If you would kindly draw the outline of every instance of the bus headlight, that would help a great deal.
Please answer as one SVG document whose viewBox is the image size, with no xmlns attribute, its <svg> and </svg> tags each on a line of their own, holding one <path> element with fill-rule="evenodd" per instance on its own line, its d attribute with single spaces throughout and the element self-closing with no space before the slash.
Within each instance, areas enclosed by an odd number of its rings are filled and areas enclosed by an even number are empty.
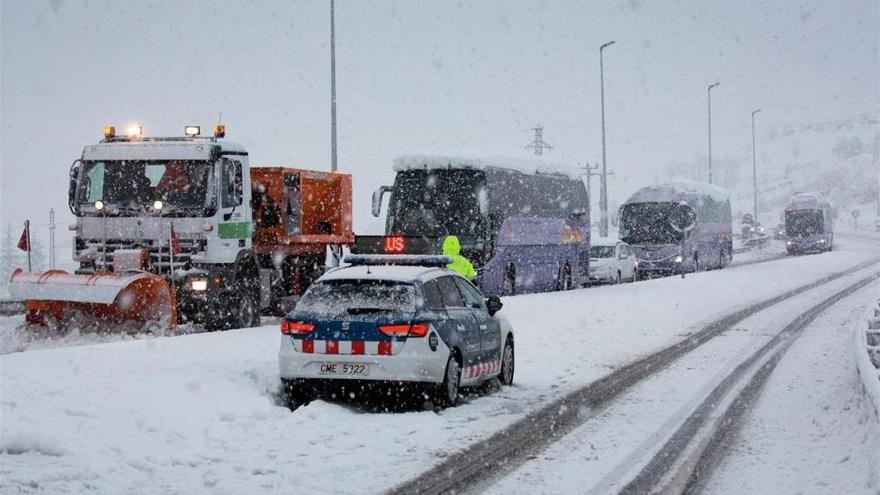
<svg viewBox="0 0 880 495">
<path fill-rule="evenodd" d="M 197 291 L 199 292 L 207 290 L 208 281 L 205 279 L 196 279 L 191 281 L 191 287 L 193 291 Z"/>
<path fill-rule="evenodd" d="M 674 262 L 677 263 L 682 263 L 683 261 L 683 256 L 680 254 L 674 258 Z"/>
</svg>

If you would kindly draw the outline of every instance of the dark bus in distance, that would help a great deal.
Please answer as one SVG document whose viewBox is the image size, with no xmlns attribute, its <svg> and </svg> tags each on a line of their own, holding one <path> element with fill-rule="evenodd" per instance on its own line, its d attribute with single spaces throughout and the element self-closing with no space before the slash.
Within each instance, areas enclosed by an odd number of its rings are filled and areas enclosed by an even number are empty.
<svg viewBox="0 0 880 495">
<path fill-rule="evenodd" d="M 795 254 L 813 251 L 817 252 L 826 251 L 831 251 L 833 246 L 833 235 L 832 208 L 830 204 L 815 193 L 801 193 L 793 196 L 789 201 L 784 211 L 786 243 L 786 249 L 789 254 Z"/>
<path fill-rule="evenodd" d="M 620 239 L 628 243 L 638 259 L 640 274 L 671 274 L 708 268 L 723 268 L 730 263 L 732 256 L 732 218 L 730 204 L 726 191 L 712 185 L 682 181 L 642 188 L 632 195 L 620 209 L 619 233 Z"/>
<path fill-rule="evenodd" d="M 486 294 L 510 294 L 567 289 L 586 282 L 589 268 L 589 205 L 585 188 L 580 177 L 545 168 L 543 162 L 524 162 L 520 160 L 459 158 L 442 156 L 413 156 L 399 158 L 395 163 L 396 176 L 393 186 L 383 186 L 373 196 L 373 215 L 379 217 L 383 193 L 390 192 L 384 236 L 357 236 L 353 251 L 361 253 L 438 253 L 446 235 L 456 235 L 461 243 L 462 254 L 473 263 L 478 273 L 476 283 Z"/>
</svg>

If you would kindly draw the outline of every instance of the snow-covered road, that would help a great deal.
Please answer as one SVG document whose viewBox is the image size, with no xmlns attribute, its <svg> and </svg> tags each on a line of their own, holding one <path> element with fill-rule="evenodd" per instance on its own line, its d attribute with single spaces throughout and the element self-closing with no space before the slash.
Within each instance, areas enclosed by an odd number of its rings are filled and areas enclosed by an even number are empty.
<svg viewBox="0 0 880 495">
<path fill-rule="evenodd" d="M 851 338 L 856 328 L 861 327 L 864 308 L 877 300 L 878 290 L 876 285 L 835 306 L 811 325 L 778 365 L 756 405 L 749 414 L 735 442 L 706 488 L 709 493 L 743 494 L 760 492 L 771 493 L 877 493 L 880 489 L 877 484 L 880 473 L 880 423 L 873 406 L 862 394 Z"/>
<path fill-rule="evenodd" d="M 610 405 L 598 411 L 584 411 L 585 423 L 538 456 L 495 483 L 487 492 L 500 494 L 523 493 L 608 493 L 620 491 L 647 463 L 724 377 L 733 372 L 737 365 L 758 350 L 787 323 L 831 294 L 844 288 L 863 278 L 865 274 L 877 270 L 875 268 L 858 272 L 779 303 L 749 317 L 652 376 L 618 398 Z M 864 304 L 877 294 L 877 281 L 844 301 L 847 308 Z M 827 338 L 836 340 L 837 347 L 844 348 L 852 354 L 851 331 L 849 336 L 838 333 Z M 804 391 L 799 382 L 784 382 L 794 396 Z M 811 361 L 802 363 L 802 367 L 827 366 L 831 363 Z M 791 410 L 778 403 L 782 417 L 792 414 Z M 762 492 L 759 480 L 746 493 Z M 859 383 L 852 366 L 848 371 L 853 384 Z M 793 493 L 798 490 L 769 490 L 774 493 Z M 767 436 L 770 432 L 764 432 L 764 442 L 773 442 Z M 726 493 L 730 490 L 716 490 L 709 493 Z M 877 431 L 878 425 L 874 424 L 867 429 Z"/>
<path fill-rule="evenodd" d="M 255 329 L 29 351 L 0 356 L 0 490 L 68 493 L 81 491 L 155 493 L 258 493 L 322 491 L 327 493 L 378 492 L 416 475 L 453 452 L 502 428 L 550 400 L 593 381 L 618 366 L 682 338 L 689 330 L 723 313 L 819 279 L 878 256 L 876 241 L 840 238 L 835 252 L 787 259 L 717 271 L 617 286 L 506 298 L 504 312 L 518 330 L 516 386 L 485 395 L 477 395 L 458 407 L 440 412 L 374 413 L 352 406 L 319 401 L 292 413 L 277 405 L 273 394 L 277 388 L 276 353 L 280 336 L 276 325 Z"/>
</svg>

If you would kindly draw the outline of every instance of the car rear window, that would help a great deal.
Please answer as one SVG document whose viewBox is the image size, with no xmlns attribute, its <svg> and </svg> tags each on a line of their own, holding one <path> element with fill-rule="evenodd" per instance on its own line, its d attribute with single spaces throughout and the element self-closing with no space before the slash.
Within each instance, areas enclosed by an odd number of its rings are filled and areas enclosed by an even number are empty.
<svg viewBox="0 0 880 495">
<path fill-rule="evenodd" d="M 614 246 L 592 246 L 590 252 L 592 258 L 608 258 L 613 257 L 614 253 Z"/>
<path fill-rule="evenodd" d="M 440 287 L 436 280 L 432 280 L 424 283 L 425 305 L 426 307 L 434 309 L 442 309 L 444 305 Z"/>
<path fill-rule="evenodd" d="M 446 307 L 465 307 L 464 300 L 453 278 L 448 276 L 437 278 L 441 290 L 443 299 Z"/>
<path fill-rule="evenodd" d="M 305 312 L 318 317 L 344 317 L 348 319 L 362 317 L 368 318 L 380 314 L 398 315 L 415 312 L 415 293 L 413 284 L 392 281 L 370 280 L 333 280 L 313 284 L 300 299 L 295 308 L 295 312 Z"/>
</svg>

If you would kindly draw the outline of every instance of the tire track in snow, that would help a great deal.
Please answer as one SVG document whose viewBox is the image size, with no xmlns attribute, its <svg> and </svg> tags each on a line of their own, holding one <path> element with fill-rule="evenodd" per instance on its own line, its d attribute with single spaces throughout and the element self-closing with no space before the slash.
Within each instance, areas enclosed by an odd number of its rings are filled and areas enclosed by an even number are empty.
<svg viewBox="0 0 880 495">
<path fill-rule="evenodd" d="M 717 319 L 678 342 L 620 368 L 602 378 L 568 394 L 531 413 L 487 438 L 463 449 L 414 478 L 404 482 L 389 490 L 389 494 L 424 494 L 461 493 L 504 476 L 586 421 L 593 415 L 591 411 L 614 399 L 654 373 L 755 313 L 793 297 L 876 264 L 880 259 L 873 259 L 848 269 L 735 311 Z"/>
<path fill-rule="evenodd" d="M 808 326 L 828 308 L 880 278 L 879 272 L 860 280 L 835 293 L 802 313 L 777 333 L 766 343 L 742 362 L 720 382 L 674 433 L 641 471 L 621 490 L 621 494 L 662 493 L 699 493 L 726 451 L 725 446 L 729 444 L 743 422 L 782 357 Z"/>
</svg>

